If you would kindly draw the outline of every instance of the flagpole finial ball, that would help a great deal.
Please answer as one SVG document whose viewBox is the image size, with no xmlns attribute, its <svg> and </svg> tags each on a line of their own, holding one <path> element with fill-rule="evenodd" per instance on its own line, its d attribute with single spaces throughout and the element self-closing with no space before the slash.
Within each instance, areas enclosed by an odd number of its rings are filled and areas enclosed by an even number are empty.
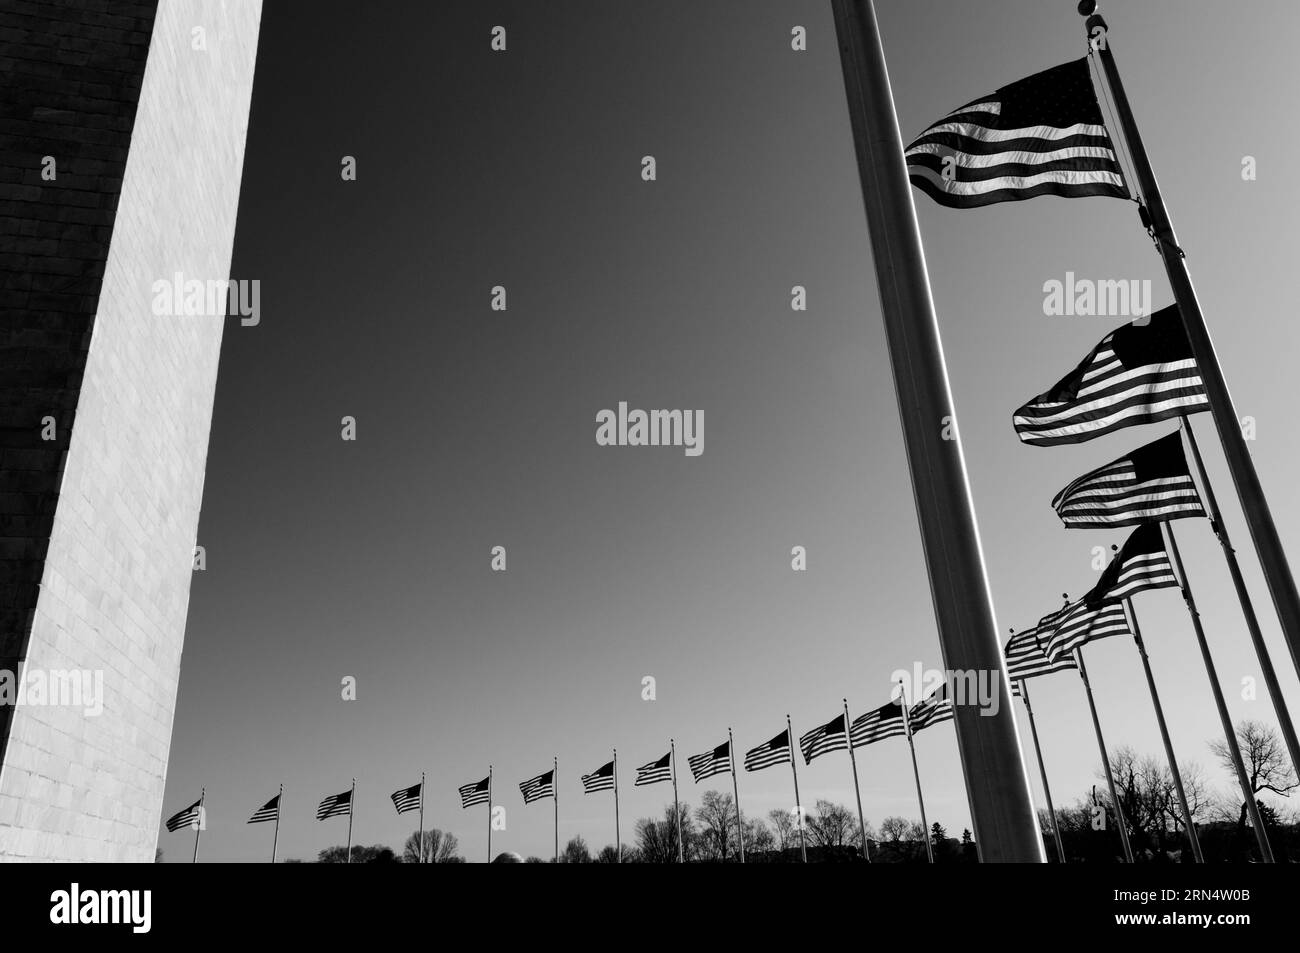
<svg viewBox="0 0 1300 953">
<path fill-rule="evenodd" d="M 1079 0 L 1077 7 L 1078 12 L 1081 16 L 1088 17 L 1096 11 L 1098 5 L 1096 0 Z"/>
</svg>

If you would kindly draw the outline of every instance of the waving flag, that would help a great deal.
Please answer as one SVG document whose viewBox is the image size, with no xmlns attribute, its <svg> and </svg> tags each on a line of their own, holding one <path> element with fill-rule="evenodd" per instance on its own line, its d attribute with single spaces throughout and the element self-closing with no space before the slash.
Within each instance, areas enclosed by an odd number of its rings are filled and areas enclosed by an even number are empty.
<svg viewBox="0 0 1300 953">
<path fill-rule="evenodd" d="M 854 719 L 851 725 L 850 738 L 853 748 L 865 746 L 882 740 L 886 738 L 907 735 L 902 715 L 902 707 L 900 701 L 891 701 Z"/>
<path fill-rule="evenodd" d="M 960 107 L 927 128 L 905 151 L 911 182 L 940 204 L 951 208 L 969 208 L 1045 195 L 1129 197 L 1111 140 L 1104 127 L 1086 57 L 1037 73 Z"/>
<path fill-rule="evenodd" d="M 671 751 L 660 758 L 638 768 L 634 786 L 641 786 L 672 780 L 671 765 Z"/>
<path fill-rule="evenodd" d="M 253 814 L 246 823 L 250 824 L 255 823 L 268 822 L 277 820 L 279 813 L 279 808 L 281 796 L 277 795 L 256 811 Z"/>
<path fill-rule="evenodd" d="M 520 783 L 519 785 L 523 799 L 526 804 L 555 795 L 554 782 L 554 768 L 537 776 Z"/>
<path fill-rule="evenodd" d="M 910 727 L 913 734 L 928 727 L 953 719 L 955 713 L 948 686 L 944 683 L 928 696 L 910 707 L 908 718 Z"/>
<path fill-rule="evenodd" d="M 829 722 L 806 733 L 799 738 L 799 745 L 806 764 L 810 764 L 813 759 L 829 752 L 848 749 L 848 740 L 845 725 L 845 716 L 841 714 Z"/>
<path fill-rule="evenodd" d="M 167 820 L 166 829 L 170 832 L 175 832 L 182 829 L 195 827 L 200 823 L 203 807 L 203 798 L 180 811 Z"/>
<path fill-rule="evenodd" d="M 709 751 L 688 757 L 688 763 L 696 784 L 713 775 L 730 772 L 730 740 Z"/>
<path fill-rule="evenodd" d="M 418 783 L 410 787 L 395 792 L 390 796 L 398 814 L 420 808 L 422 793 L 422 783 Z"/>
<path fill-rule="evenodd" d="M 352 809 L 352 791 L 351 790 L 332 796 L 328 796 L 321 801 L 316 812 L 316 820 L 323 820 L 334 816 L 351 815 Z"/>
<path fill-rule="evenodd" d="M 1175 431 L 1075 480 L 1055 496 L 1052 505 L 1067 528 L 1105 528 L 1137 525 L 1143 522 L 1205 516 L 1194 481 L 1190 473 L 1179 433 Z"/>
<path fill-rule="evenodd" d="M 462 802 L 463 809 L 476 805 L 488 803 L 490 796 L 490 775 L 479 782 L 463 785 L 458 789 Z"/>
<path fill-rule="evenodd" d="M 1170 306 L 1151 315 L 1147 324 L 1127 324 L 1109 333 L 1078 366 L 1051 389 L 1016 410 L 1012 420 L 1018 436 L 1026 444 L 1048 446 L 1082 442 L 1131 426 L 1156 422 L 1209 409 L 1208 399 L 1176 306 Z"/>
<path fill-rule="evenodd" d="M 768 742 L 749 750 L 744 757 L 744 768 L 748 771 L 756 771 L 778 764 L 791 763 L 791 749 L 788 731 L 783 731 Z"/>
<path fill-rule="evenodd" d="M 1018 694 L 1018 680 L 1054 673 L 1058 671 L 1078 669 L 1072 655 L 1064 654 L 1054 660 L 1046 654 L 1046 637 L 1040 625 L 1013 635 L 1004 646 L 1004 656 L 1007 662 L 1008 676 L 1013 683 L 1013 694 Z"/>
<path fill-rule="evenodd" d="M 1084 596 L 1082 601 L 1093 604 L 1126 598 L 1145 590 L 1177 586 L 1178 582 L 1166 551 L 1159 523 L 1142 523 L 1135 529 L 1104 571 L 1097 585 Z"/>
<path fill-rule="evenodd" d="M 614 763 L 612 760 L 591 774 L 583 775 L 581 779 L 585 793 L 589 794 L 601 791 L 614 789 Z"/>
<path fill-rule="evenodd" d="M 1044 618 L 1039 625 L 1039 636 L 1048 657 L 1054 661 L 1086 643 L 1100 638 L 1117 635 L 1132 635 L 1122 603 L 1115 602 L 1092 604 L 1079 600 Z"/>
</svg>

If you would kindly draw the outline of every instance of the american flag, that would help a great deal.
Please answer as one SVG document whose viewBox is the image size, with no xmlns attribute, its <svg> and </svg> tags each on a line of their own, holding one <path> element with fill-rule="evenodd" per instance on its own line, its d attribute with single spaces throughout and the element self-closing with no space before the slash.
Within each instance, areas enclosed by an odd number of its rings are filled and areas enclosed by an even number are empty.
<svg viewBox="0 0 1300 953">
<path fill-rule="evenodd" d="M 1090 604 L 1081 599 L 1051 614 L 1040 621 L 1038 628 L 1040 640 L 1049 658 L 1053 660 L 1072 653 L 1074 649 L 1099 638 L 1118 635 L 1131 635 L 1123 605 L 1117 602 Z"/>
<path fill-rule="evenodd" d="M 712 776 L 730 771 L 730 740 L 709 751 L 688 757 L 688 763 L 693 776 L 696 783 Z"/>
<path fill-rule="evenodd" d="M 1132 526 L 1143 522 L 1205 516 L 1195 484 L 1189 470 L 1179 433 L 1175 431 L 1075 480 L 1056 495 L 1051 503 L 1067 528 L 1099 528 Z"/>
<path fill-rule="evenodd" d="M 757 771 L 773 765 L 791 763 L 791 749 L 788 730 L 783 731 L 768 742 L 749 750 L 744 757 L 744 768 L 748 771 Z"/>
<path fill-rule="evenodd" d="M 1019 694 L 1019 680 L 1066 670 L 1078 669 L 1072 655 L 1062 655 L 1053 661 L 1046 653 L 1044 638 L 1040 625 L 1013 635 L 1004 646 L 1004 654 L 1007 664 L 1008 675 L 1013 683 L 1013 694 Z"/>
<path fill-rule="evenodd" d="M 421 805 L 422 795 L 422 783 L 418 783 L 407 788 L 396 791 L 390 796 L 398 814 L 419 809 Z"/>
<path fill-rule="evenodd" d="M 845 726 L 845 716 L 841 713 L 829 722 L 802 735 L 799 740 L 799 747 L 807 764 L 820 755 L 830 752 L 848 749 L 848 741 Z"/>
<path fill-rule="evenodd" d="M 274 821 L 278 819 L 280 802 L 280 795 L 277 795 L 256 811 L 253 814 L 247 822 L 248 824 Z"/>
<path fill-rule="evenodd" d="M 641 786 L 672 780 L 671 763 L 671 751 L 660 758 L 638 768 L 634 786 Z"/>
<path fill-rule="evenodd" d="M 1170 306 L 1152 314 L 1147 324 L 1128 323 L 1107 335 L 1077 368 L 1048 390 L 1015 411 L 1012 422 L 1022 442 L 1043 447 L 1086 441 L 1126 427 L 1155 422 L 1208 409 L 1208 399 L 1176 306 Z"/>
<path fill-rule="evenodd" d="M 613 790 L 615 786 L 614 781 L 614 762 L 610 761 L 591 774 L 583 775 L 581 779 L 584 789 L 584 793 L 588 794 L 606 790 Z"/>
<path fill-rule="evenodd" d="M 352 791 L 349 790 L 336 795 L 328 796 L 321 801 L 316 812 L 316 820 L 323 820 L 335 816 L 351 814 L 352 804 Z"/>
<path fill-rule="evenodd" d="M 186 828 L 195 828 L 200 824 L 203 808 L 203 799 L 201 798 L 193 804 L 177 813 L 167 820 L 166 828 L 170 833 Z"/>
<path fill-rule="evenodd" d="M 954 719 L 954 707 L 948 691 L 947 684 L 940 686 L 928 696 L 910 707 L 908 717 L 909 725 L 913 734 L 933 725 Z"/>
<path fill-rule="evenodd" d="M 955 208 L 969 208 L 1045 195 L 1129 197 L 1093 88 L 1086 57 L 1037 73 L 966 104 L 934 123 L 906 148 L 906 158 L 912 183 L 942 205 Z"/>
<path fill-rule="evenodd" d="M 555 793 L 554 782 L 554 768 L 537 776 L 520 783 L 519 785 L 525 804 L 548 797 L 554 797 Z"/>
<path fill-rule="evenodd" d="M 1093 604 L 1126 598 L 1145 590 L 1178 586 L 1178 582 L 1165 548 L 1160 523 L 1142 523 L 1135 529 L 1104 571 L 1097 585 L 1084 596 L 1082 601 Z"/>
<path fill-rule="evenodd" d="M 896 700 L 887 703 L 854 719 L 850 727 L 850 741 L 854 748 L 865 746 L 882 740 L 886 738 L 907 735 L 903 719 L 901 703 Z"/>
<path fill-rule="evenodd" d="M 479 782 L 463 785 L 458 789 L 462 802 L 462 809 L 481 804 L 487 804 L 490 799 L 491 774 Z"/>
</svg>

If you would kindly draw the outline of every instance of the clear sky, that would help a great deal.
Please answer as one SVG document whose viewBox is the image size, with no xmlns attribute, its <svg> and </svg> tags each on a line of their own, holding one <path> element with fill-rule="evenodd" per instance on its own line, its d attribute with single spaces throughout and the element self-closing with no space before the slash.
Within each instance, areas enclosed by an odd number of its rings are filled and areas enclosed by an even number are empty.
<svg viewBox="0 0 1300 953">
<path fill-rule="evenodd" d="M 854 714 L 887 700 L 893 670 L 941 664 L 883 333 L 829 3 L 820 0 L 447 2 L 265 5 L 232 277 L 261 280 L 261 325 L 226 327 L 200 533 L 209 567 L 194 577 L 164 815 L 209 792 L 205 860 L 264 860 L 272 831 L 244 821 L 285 783 L 280 856 L 306 858 L 346 837 L 346 819 L 314 820 L 317 801 L 358 781 L 354 843 L 402 845 L 416 818 L 396 815 L 387 795 L 429 773 L 426 824 L 453 831 L 470 860 L 484 856 L 485 808 L 461 811 L 455 788 L 494 770 L 508 826 L 492 848 L 550 856 L 552 804 L 523 805 L 516 784 L 560 761 L 560 841 L 581 833 L 594 848 L 614 841 L 611 796 L 583 796 L 578 779 L 619 751 L 623 837 L 672 797 L 669 785 L 633 789 L 632 770 L 678 744 L 683 800 L 699 803 L 684 760 L 735 733 L 740 752 L 773 736 L 791 714 L 796 735 L 835 716 L 845 695 Z M 1258 423 L 1252 450 L 1285 542 L 1300 561 L 1300 455 L 1290 432 L 1297 336 L 1291 258 L 1300 128 L 1288 120 L 1300 7 L 1256 0 L 1233 12 L 1200 0 L 1109 1 L 1110 35 L 1240 411 Z M 915 192 L 1000 629 L 1023 627 L 1094 584 L 1093 548 L 1121 542 L 1126 533 L 1062 529 L 1048 502 L 1070 479 L 1172 429 L 1153 425 L 1064 449 L 1023 447 L 1011 429 L 1011 410 L 1056 381 L 1120 320 L 1043 316 L 1043 283 L 1066 278 L 1151 279 L 1156 308 L 1171 302 L 1163 270 L 1130 202 L 1048 198 L 972 211 L 943 210 Z M 1085 53 L 1083 23 L 1068 0 L 967 3 L 877 0 L 904 138 L 975 96 Z M 1222 791 L 1230 784 L 1206 748 L 1220 728 L 1181 598 L 1169 590 L 1141 595 L 1136 604 L 1180 759 L 1202 763 Z M 1239 683 L 1259 672 L 1223 562 L 1205 520 L 1176 525 L 1234 718 L 1273 719 L 1267 699 L 1242 700 Z M 1031 685 L 1054 796 L 1069 805 L 1098 781 L 1099 760 L 1079 679 L 1064 672 Z M 1133 644 L 1112 639 L 1087 650 L 1107 742 L 1158 755 L 1161 746 Z M 622 401 L 632 407 L 703 409 L 705 451 L 596 446 L 595 414 Z M 1209 420 L 1200 415 L 1202 444 L 1293 710 L 1300 695 Z M 957 835 L 970 821 L 951 724 L 916 739 L 929 817 Z M 859 762 L 867 820 L 918 813 L 905 742 L 861 748 Z M 853 799 L 847 755 L 832 753 L 799 772 L 803 801 Z M 756 816 L 794 802 L 784 767 L 740 776 L 742 810 Z M 189 859 L 189 836 L 161 833 L 168 860 Z M 489 51 L 489 30 L 507 26 L 508 53 Z M 808 28 L 808 52 L 790 51 L 792 26 Z M 489 309 L 492 286 L 507 287 L 508 311 Z M 491 547 L 506 546 L 507 572 L 490 571 Z M 794 284 L 807 286 L 808 311 L 790 310 Z M 342 156 L 357 157 L 357 182 L 340 180 Z M 641 156 L 656 157 L 658 181 L 641 181 Z M 807 547 L 808 571 L 790 570 L 794 545 Z M 357 418 L 358 440 L 340 440 L 342 416 Z M 1257 181 L 1240 177 L 1246 155 L 1258 159 Z M 341 699 L 343 677 L 356 677 L 357 700 Z M 643 677 L 656 678 L 657 700 L 642 701 Z"/>
</svg>

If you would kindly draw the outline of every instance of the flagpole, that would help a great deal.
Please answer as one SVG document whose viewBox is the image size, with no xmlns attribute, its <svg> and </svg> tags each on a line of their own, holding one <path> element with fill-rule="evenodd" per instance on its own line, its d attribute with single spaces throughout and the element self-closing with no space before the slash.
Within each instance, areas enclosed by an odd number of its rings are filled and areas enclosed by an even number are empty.
<svg viewBox="0 0 1300 953">
<path fill-rule="evenodd" d="M 206 787 L 201 788 L 201 796 L 199 804 L 199 811 L 198 824 L 195 828 L 196 835 L 192 863 L 197 863 L 197 857 L 202 829 L 205 824 L 205 805 Z"/>
<path fill-rule="evenodd" d="M 613 766 L 614 798 L 616 829 L 616 845 L 617 863 L 621 863 L 621 840 L 619 816 L 618 784 L 617 763 L 617 751 L 615 747 L 613 750 Z"/>
<path fill-rule="evenodd" d="M 492 817 L 492 779 L 493 769 L 491 764 L 489 767 L 489 776 L 488 799 L 487 803 L 488 811 L 487 840 L 487 862 L 490 864 L 492 860 L 491 849 Z"/>
<path fill-rule="evenodd" d="M 1183 565 L 1171 524 L 1167 521 L 1161 523 L 1170 557 L 1191 619 L 1215 701 L 1225 739 L 1245 801 L 1246 808 L 1254 829 L 1262 860 L 1266 863 L 1274 862 L 1271 848 L 1255 800 L 1254 792 L 1248 780 L 1234 728 L 1226 704 L 1188 578 Z"/>
<path fill-rule="evenodd" d="M 908 742 L 914 769 L 914 775 L 923 830 L 923 835 L 927 853 L 928 863 L 933 864 L 934 859 L 929 827 L 924 805 L 918 764 L 910 725 L 909 704 L 904 685 L 900 679 L 900 689 L 902 700 L 902 710 L 906 736 Z"/>
<path fill-rule="evenodd" d="M 558 755 L 553 756 L 553 792 L 555 831 L 555 838 L 554 842 L 555 858 L 554 863 L 558 865 L 558 789 L 559 785 L 558 780 L 559 776 L 558 771 Z"/>
<path fill-rule="evenodd" d="M 670 749 L 674 797 L 674 814 L 677 837 L 678 857 L 678 863 L 684 863 L 684 854 L 680 821 L 680 809 L 678 799 L 678 790 L 675 748 L 675 740 L 670 738 Z"/>
<path fill-rule="evenodd" d="M 418 863 L 423 864 L 425 855 L 424 830 L 423 824 L 424 814 L 424 802 L 426 779 L 425 772 L 422 771 L 420 790 L 419 829 L 418 852 Z"/>
<path fill-rule="evenodd" d="M 738 789 L 738 781 L 736 769 L 734 740 L 731 727 L 728 727 L 729 742 L 728 746 L 731 772 L 733 779 L 733 788 L 738 829 L 738 838 L 740 863 L 745 863 L 744 837 L 743 822 L 740 807 Z"/>
<path fill-rule="evenodd" d="M 801 857 L 803 863 L 807 863 L 805 821 L 801 805 L 798 785 L 796 765 L 796 747 L 789 714 L 787 714 L 787 739 L 790 757 L 796 802 L 796 815 L 798 822 L 800 834 Z"/>
<path fill-rule="evenodd" d="M 1090 43 L 1103 67 L 1131 158 L 1144 206 L 1143 222 L 1156 240 L 1206 393 L 1219 438 L 1293 661 L 1300 673 L 1300 596 L 1253 463 L 1187 267 L 1116 65 L 1107 23 L 1097 11 L 1097 0 L 1080 0 L 1078 12 L 1087 18 L 1085 28 L 1090 40 L 1099 35 L 1102 41 Z"/>
<path fill-rule="evenodd" d="M 862 844 L 864 858 L 869 864 L 870 860 L 868 841 L 865 829 L 865 825 L 855 756 L 851 737 L 849 712 L 847 706 L 847 699 L 843 698 L 844 718 L 846 740 L 852 768 Z"/>
<path fill-rule="evenodd" d="M 1221 547 L 1230 572 L 1267 689 L 1274 708 L 1293 765 L 1300 765 L 1300 744 L 1266 645 L 1234 550 L 1229 539 L 1189 418 L 1183 414 L 1180 421 L 1202 488 L 1208 518 Z"/>
<path fill-rule="evenodd" d="M 355 777 L 352 781 L 352 786 L 349 804 L 349 819 L 347 849 L 347 863 L 351 864 L 351 853 L 352 837 L 353 821 L 355 809 L 355 790 L 356 784 Z"/>
<path fill-rule="evenodd" d="M 1021 696 L 1025 706 L 1028 717 L 1037 760 L 1040 770 L 1040 777 L 1052 825 L 1052 832 L 1059 859 L 1062 864 L 1067 863 L 1066 855 L 1064 851 L 1059 831 L 1059 820 L 1056 815 L 1050 793 L 1050 789 L 1043 759 L 1034 716 L 1027 689 L 1027 678 L 1019 680 Z"/>
<path fill-rule="evenodd" d="M 277 801 L 277 807 L 276 822 L 273 840 L 273 851 L 271 861 L 273 865 L 276 861 L 278 842 L 278 835 L 283 803 L 283 785 L 281 782 L 280 791 Z"/>
<path fill-rule="evenodd" d="M 834 0 L 833 7 L 849 110 L 887 340 L 945 668 L 997 678 L 1004 698 L 1009 690 L 945 364 L 879 30 L 871 0 Z M 955 726 L 979 858 L 989 862 L 1045 862 L 1012 705 L 994 711 L 965 705 L 955 708 Z"/>
<path fill-rule="evenodd" d="M 1085 691 L 1091 714 L 1097 741 L 1116 819 L 1119 830 L 1126 863 L 1134 864 L 1134 858 L 1131 848 L 1127 830 L 1127 823 L 1115 785 L 1111 766 L 1102 733 L 1099 718 L 1080 646 L 1074 649 L 1075 658 Z"/>
<path fill-rule="evenodd" d="M 1126 596 L 1123 601 L 1128 614 L 1136 646 L 1140 655 L 1166 753 L 1173 781 L 1194 857 L 1197 863 L 1205 863 L 1194 821 L 1191 814 L 1177 761 L 1173 749 L 1164 714 L 1134 608 L 1130 597 Z"/>
</svg>

